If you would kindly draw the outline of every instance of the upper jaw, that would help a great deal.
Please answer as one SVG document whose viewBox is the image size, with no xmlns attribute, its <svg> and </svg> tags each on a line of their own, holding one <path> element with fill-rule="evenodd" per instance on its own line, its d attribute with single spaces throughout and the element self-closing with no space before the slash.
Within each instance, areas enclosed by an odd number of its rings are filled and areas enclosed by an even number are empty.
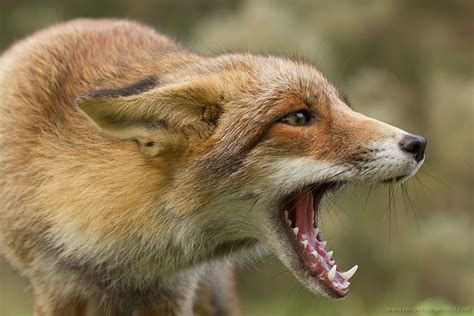
<svg viewBox="0 0 474 316">
<path fill-rule="evenodd" d="M 379 182 L 386 183 L 402 183 L 404 182 L 416 174 L 417 172 L 421 167 L 424 161 L 424 159 L 419 162 L 415 164 L 411 167 L 404 173 L 400 175 L 393 176 L 382 180 Z"/>
</svg>

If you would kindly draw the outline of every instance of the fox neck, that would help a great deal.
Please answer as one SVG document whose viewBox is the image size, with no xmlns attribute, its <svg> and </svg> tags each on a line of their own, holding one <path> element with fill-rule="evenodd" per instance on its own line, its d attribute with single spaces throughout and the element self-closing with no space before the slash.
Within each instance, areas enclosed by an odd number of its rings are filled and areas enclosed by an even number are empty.
<svg viewBox="0 0 474 316">
<path fill-rule="evenodd" d="M 241 254 L 243 250 L 250 250 L 259 252 L 263 251 L 257 241 L 258 229 L 256 223 L 262 220 L 256 217 L 261 213 L 257 208 L 262 207 L 253 199 L 237 200 L 232 202 L 227 199 L 204 208 L 195 210 L 193 215 L 185 216 L 173 216 L 169 211 L 161 210 L 154 210 L 153 212 L 170 214 L 159 229 L 155 227 L 153 221 L 149 222 L 147 227 L 141 226 L 135 230 L 134 237 L 107 245 L 106 248 L 117 250 L 110 253 L 109 258 L 103 258 L 104 251 L 98 251 L 97 255 L 102 256 L 100 261 L 105 264 L 100 267 L 92 267 L 83 270 L 97 271 L 101 269 L 107 269 L 106 273 L 98 273 L 91 277 L 95 278 L 99 275 L 109 275 L 117 273 L 117 280 L 122 280 L 124 284 L 151 284 L 160 281 L 172 280 L 184 272 L 192 270 L 212 261 L 224 259 L 237 254 Z M 87 268 L 87 263 L 81 264 Z M 89 262 L 98 262 L 96 259 Z"/>
</svg>

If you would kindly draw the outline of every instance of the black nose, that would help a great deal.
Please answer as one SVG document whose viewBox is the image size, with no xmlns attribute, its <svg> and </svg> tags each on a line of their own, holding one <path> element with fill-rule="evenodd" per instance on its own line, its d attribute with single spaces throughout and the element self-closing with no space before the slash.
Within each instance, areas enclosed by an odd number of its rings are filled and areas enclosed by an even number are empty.
<svg viewBox="0 0 474 316">
<path fill-rule="evenodd" d="M 413 135 L 407 135 L 401 140 L 399 144 L 402 150 L 413 155 L 416 161 L 419 162 L 424 158 L 424 155 L 427 142 L 425 138 L 421 136 Z"/>
</svg>

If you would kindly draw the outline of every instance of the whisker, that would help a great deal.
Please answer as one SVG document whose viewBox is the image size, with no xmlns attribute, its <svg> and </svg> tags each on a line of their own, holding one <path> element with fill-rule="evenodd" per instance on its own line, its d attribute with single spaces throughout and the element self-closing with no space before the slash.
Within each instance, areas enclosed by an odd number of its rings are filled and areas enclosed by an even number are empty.
<svg viewBox="0 0 474 316">
<path fill-rule="evenodd" d="M 407 200 L 408 200 L 409 205 L 415 219 L 416 224 L 417 228 L 418 234 L 420 234 L 420 229 L 418 217 L 414 208 L 413 203 L 409 195 L 409 193 L 407 187 L 403 183 L 401 187 L 405 195 Z"/>
<path fill-rule="evenodd" d="M 296 283 L 290 290 L 287 296 L 287 302 L 292 294 L 293 296 L 293 292 L 301 285 L 298 283 Z"/>
<path fill-rule="evenodd" d="M 272 253 L 270 253 L 270 254 L 263 257 L 256 261 L 255 264 L 257 264 L 257 265 L 262 263 L 267 260 L 271 257 L 272 257 L 276 256 Z"/>
<path fill-rule="evenodd" d="M 454 191 L 456 190 L 450 185 L 439 178 L 431 174 L 424 170 L 420 169 L 421 170 L 417 171 L 435 180 L 441 184 L 445 186 L 451 190 Z"/>
<path fill-rule="evenodd" d="M 373 189 L 373 184 L 371 184 L 368 189 L 368 190 L 365 200 L 363 211 L 363 213 L 366 213 L 367 205 L 368 205 L 368 201 Z"/>
<path fill-rule="evenodd" d="M 417 174 L 414 178 L 421 187 L 424 192 L 424 194 L 427 194 L 426 190 L 427 191 L 429 191 L 427 192 L 433 194 L 434 192 L 421 181 L 418 175 Z"/>
<path fill-rule="evenodd" d="M 392 226 L 391 220 L 392 216 L 392 212 L 391 205 L 392 193 L 390 185 L 388 188 L 388 203 L 389 221 L 389 227 L 388 231 L 389 237 L 389 251 L 391 248 L 391 238 L 392 232 L 391 234 Z"/>
<path fill-rule="evenodd" d="M 291 273 L 289 271 L 289 270 L 285 268 L 285 270 L 279 272 L 272 275 L 262 287 L 260 292 L 263 293 L 266 288 L 267 288 L 271 281 L 272 281 L 276 278 L 283 275 Z"/>
<path fill-rule="evenodd" d="M 328 207 L 324 213 L 321 214 L 327 214 L 329 217 L 331 221 L 332 222 L 334 223 L 335 222 L 333 217 L 331 213 L 333 213 L 329 211 L 330 209 L 330 207 Z M 320 223 L 320 225 L 323 225 L 323 223 Z"/>
<path fill-rule="evenodd" d="M 334 203 L 327 209 L 326 213 L 331 216 L 329 210 L 332 210 L 331 214 L 332 213 L 333 213 L 335 217 L 342 226 L 347 227 L 341 219 L 338 214 L 338 212 L 334 211 L 334 207 L 336 207 L 340 208 L 334 200 Z"/>
<path fill-rule="evenodd" d="M 350 217 L 350 211 L 346 211 L 348 210 L 341 205 L 342 204 L 337 203 L 337 199 L 335 197 L 334 199 L 335 203 L 334 203 L 337 208 L 342 212 L 342 214 L 348 217 Z"/>
<path fill-rule="evenodd" d="M 393 207 L 395 223 L 395 228 L 397 232 L 398 230 L 398 220 L 397 207 L 397 203 L 396 205 L 397 198 L 396 198 L 398 186 L 392 186 L 393 191 L 392 198 Z"/>
</svg>

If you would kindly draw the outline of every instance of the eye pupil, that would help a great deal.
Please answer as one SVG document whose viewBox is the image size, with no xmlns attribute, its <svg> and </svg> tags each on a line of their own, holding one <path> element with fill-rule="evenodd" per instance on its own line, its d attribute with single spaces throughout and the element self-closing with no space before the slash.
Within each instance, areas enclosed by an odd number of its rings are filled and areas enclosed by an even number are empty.
<svg viewBox="0 0 474 316">
<path fill-rule="evenodd" d="M 289 114 L 281 120 L 284 123 L 294 126 L 303 126 L 307 124 L 310 120 L 310 116 L 307 112 L 303 111 L 297 111 Z"/>
<path fill-rule="evenodd" d="M 301 112 L 299 112 L 295 114 L 298 125 L 304 124 L 306 122 L 306 118 L 304 114 Z"/>
</svg>

